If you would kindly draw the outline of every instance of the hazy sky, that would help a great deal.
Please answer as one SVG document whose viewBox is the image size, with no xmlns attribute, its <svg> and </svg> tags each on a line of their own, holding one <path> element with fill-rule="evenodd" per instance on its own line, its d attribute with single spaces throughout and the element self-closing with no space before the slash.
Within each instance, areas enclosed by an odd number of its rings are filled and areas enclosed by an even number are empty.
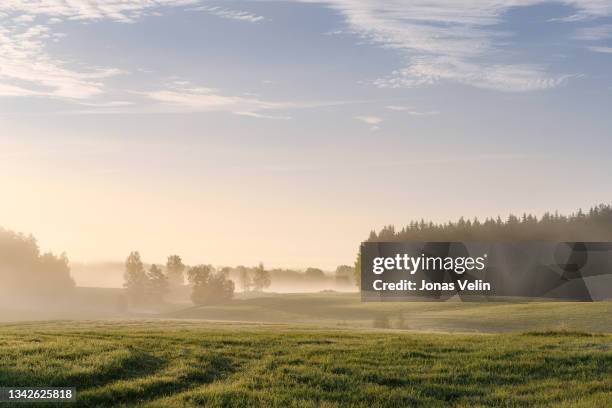
<svg viewBox="0 0 612 408">
<path fill-rule="evenodd" d="M 180 253 L 188 263 L 251 264 L 262 261 L 271 266 L 326 267 L 353 262 L 360 240 L 389 222 L 399 226 L 420 217 L 442 221 L 462 216 L 504 216 L 509 212 L 568 211 L 611 200 L 612 145 L 612 0 L 428 0 L 232 1 L 148 0 L 1 0 L 0 9 L 0 226 L 36 235 L 43 249 L 66 251 L 73 261 L 121 260 L 137 248 L 147 261 L 163 261 L 168 253 Z"/>
</svg>

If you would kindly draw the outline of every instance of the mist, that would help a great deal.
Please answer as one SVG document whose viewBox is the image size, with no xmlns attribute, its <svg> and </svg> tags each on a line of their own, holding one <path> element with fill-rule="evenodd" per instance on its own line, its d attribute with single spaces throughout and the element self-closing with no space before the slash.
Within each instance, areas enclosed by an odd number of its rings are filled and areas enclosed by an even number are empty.
<svg viewBox="0 0 612 408">
<path fill-rule="evenodd" d="M 270 270 L 272 277 L 271 284 L 266 291 L 280 293 L 310 293 L 330 290 L 344 292 L 353 292 L 357 291 L 353 275 L 344 280 L 339 280 L 334 271 L 322 271 L 320 276 L 310 276 L 305 272 L 309 269 L 280 269 L 276 268 Z M 90 263 L 78 262 L 71 263 L 71 274 L 78 287 L 116 288 L 123 288 L 125 267 L 124 263 L 120 261 L 107 261 L 105 262 L 94 262 Z M 230 278 L 235 284 L 237 288 L 241 285 L 236 267 L 230 267 Z M 217 269 L 228 268 L 219 265 Z M 312 270 L 317 268 L 309 268 Z"/>
<path fill-rule="evenodd" d="M 167 254 L 167 262 L 158 264 L 151 263 L 136 251 L 126 254 L 126 259 L 87 263 L 70 261 L 66 253 L 41 252 L 35 237 L 0 228 L 0 274 L 3 284 L 0 288 L 0 321 L 60 319 L 134 318 L 188 318 L 192 319 L 285 322 L 293 320 L 339 322 L 346 318 L 350 324 L 381 324 L 374 305 L 360 304 L 355 270 L 359 268 L 359 258 L 355 265 L 339 265 L 333 270 L 324 270 L 313 266 L 304 269 L 268 268 L 262 263 L 255 265 L 185 265 L 178 254 Z M 521 218 L 510 215 L 505 221 L 488 219 L 483 222 L 460 219 L 456 222 L 440 225 L 422 222 L 414 222 L 396 232 L 394 226 L 387 226 L 378 232 L 371 232 L 368 241 L 436 241 L 497 240 L 612 241 L 612 206 L 600 205 L 584 213 L 580 211 L 569 216 L 547 213 L 540 218 L 525 214 Z M 360 311 L 359 316 L 346 310 Z M 160 253 L 155 259 L 164 258 Z M 447 306 L 434 306 L 443 309 Z"/>
</svg>

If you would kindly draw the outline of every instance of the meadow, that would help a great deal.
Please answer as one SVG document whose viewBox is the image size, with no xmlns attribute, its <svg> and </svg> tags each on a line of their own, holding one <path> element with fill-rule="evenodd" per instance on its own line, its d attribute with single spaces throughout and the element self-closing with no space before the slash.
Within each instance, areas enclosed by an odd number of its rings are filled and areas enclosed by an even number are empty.
<svg viewBox="0 0 612 408">
<path fill-rule="evenodd" d="M 326 292 L 306 294 L 267 294 L 247 297 L 241 296 L 227 303 L 213 306 L 176 307 L 160 316 L 168 318 L 277 323 L 352 328 L 387 328 L 418 331 L 496 333 L 554 330 L 612 333 L 612 301 L 600 302 L 555 302 L 551 301 L 473 302 L 448 301 L 444 302 L 406 302 L 362 303 L 359 294 Z"/>
<path fill-rule="evenodd" d="M 0 386 L 77 386 L 79 407 L 118 406 L 181 407 L 197 406 L 218 407 L 317 407 L 498 406 L 603 407 L 612 405 L 612 335 L 566 331 L 546 331 L 515 334 L 450 334 L 367 329 L 337 329 L 277 324 L 215 323 L 174 320 L 114 320 L 110 321 L 65 321 L 0 324 Z"/>
<path fill-rule="evenodd" d="M 483 406 L 612 407 L 612 302 L 580 303 L 540 302 L 485 303 L 435 302 L 405 303 L 361 303 L 357 294 L 321 293 L 317 294 L 269 294 L 239 297 L 223 305 L 203 306 L 170 305 L 163 313 L 142 312 L 108 318 L 9 322 L 0 323 L 0 386 L 76 386 L 79 407 L 143 406 L 158 407 L 340 407 Z"/>
</svg>

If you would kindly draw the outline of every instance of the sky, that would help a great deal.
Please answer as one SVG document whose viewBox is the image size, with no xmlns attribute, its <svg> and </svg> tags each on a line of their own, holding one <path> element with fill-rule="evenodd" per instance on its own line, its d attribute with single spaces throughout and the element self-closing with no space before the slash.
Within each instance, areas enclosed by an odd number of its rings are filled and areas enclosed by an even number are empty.
<svg viewBox="0 0 612 408">
<path fill-rule="evenodd" d="M 405 225 L 414 219 L 451 220 L 553 210 L 568 212 L 609 201 L 612 145 L 612 2 L 608 0 L 398 0 L 260 1 L 132 0 L 2 0 L 0 10 L 0 226 L 37 236 L 42 250 L 65 251 L 73 261 L 123 260 L 134 249 L 148 262 L 163 262 L 168 254 L 179 253 L 188 264 L 251 265 L 261 261 L 272 267 L 320 267 L 330 269 L 353 262 L 361 240 L 386 224 Z"/>
</svg>

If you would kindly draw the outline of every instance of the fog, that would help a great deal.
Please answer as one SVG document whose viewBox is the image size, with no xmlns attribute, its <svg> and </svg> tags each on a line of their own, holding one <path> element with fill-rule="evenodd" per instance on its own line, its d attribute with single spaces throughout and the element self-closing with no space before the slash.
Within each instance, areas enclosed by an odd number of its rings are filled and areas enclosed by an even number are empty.
<svg viewBox="0 0 612 408">
<path fill-rule="evenodd" d="M 304 270 L 289 270 L 271 269 L 272 278 L 270 287 L 266 288 L 266 292 L 281 293 L 313 293 L 330 290 L 341 292 L 356 292 L 357 288 L 353 281 L 339 283 L 333 272 L 324 270 L 324 276 L 317 278 L 306 278 Z M 79 262 L 71 263 L 71 274 L 78 287 L 113 288 L 117 289 L 123 288 L 125 267 L 123 262 L 115 261 L 85 263 Z M 234 281 L 237 293 L 241 293 L 239 277 L 236 272 L 230 272 L 230 279 Z M 216 267 L 220 270 L 224 267 Z"/>
<path fill-rule="evenodd" d="M 334 270 L 324 270 L 312 267 L 303 270 L 267 268 L 263 265 L 184 265 L 180 256 L 169 254 L 165 264 L 153 265 L 135 251 L 126 255 L 126 259 L 92 263 L 70 262 L 67 254 L 41 253 L 36 238 L 0 228 L 0 321 L 59 319 L 134 318 L 192 318 L 212 320 L 233 320 L 287 322 L 302 319 L 306 321 L 336 318 L 338 323 L 349 317 L 354 321 L 373 319 L 376 306 L 361 305 L 355 281 L 355 267 L 341 264 Z M 547 213 L 539 219 L 525 215 L 521 218 L 510 216 L 507 221 L 488 219 L 484 223 L 461 220 L 454 224 L 435 225 L 420 222 L 396 232 L 393 226 L 387 226 L 377 234 L 372 231 L 369 241 L 461 241 L 516 240 L 573 241 L 612 241 L 612 206 L 599 205 L 586 213 L 580 212 L 567 216 Z M 348 312 L 362 310 L 357 315 Z"/>
<path fill-rule="evenodd" d="M 226 298 L 217 299 L 215 303 L 226 303 L 283 293 L 313 293 L 325 291 L 344 292 L 355 291 L 354 275 L 350 267 L 345 267 L 342 277 L 337 272 L 325 272 L 316 268 L 309 268 L 305 271 L 276 269 L 268 270 L 261 264 L 257 266 L 215 267 L 208 265 L 198 269 L 188 265 L 183 265 L 180 257 L 176 255 L 169 256 L 166 265 L 151 265 L 140 260 L 140 255 L 136 252 L 130 253 L 131 265 L 126 261 L 111 261 L 91 263 L 71 262 L 65 254 L 41 253 L 36 238 L 0 228 L 0 277 L 2 281 L 0 288 L 0 321 L 60 319 L 139 318 L 159 317 L 198 305 L 207 304 L 207 299 L 194 299 L 194 286 L 214 277 L 210 282 L 222 282 L 229 291 Z M 186 278 L 194 270 L 210 272 L 191 281 Z M 178 265 L 178 277 L 172 269 L 171 259 Z M 215 299 L 214 285 L 205 293 Z M 256 283 L 258 273 L 263 274 L 264 280 Z M 140 297 L 135 297 L 135 290 L 141 290 Z"/>
</svg>

